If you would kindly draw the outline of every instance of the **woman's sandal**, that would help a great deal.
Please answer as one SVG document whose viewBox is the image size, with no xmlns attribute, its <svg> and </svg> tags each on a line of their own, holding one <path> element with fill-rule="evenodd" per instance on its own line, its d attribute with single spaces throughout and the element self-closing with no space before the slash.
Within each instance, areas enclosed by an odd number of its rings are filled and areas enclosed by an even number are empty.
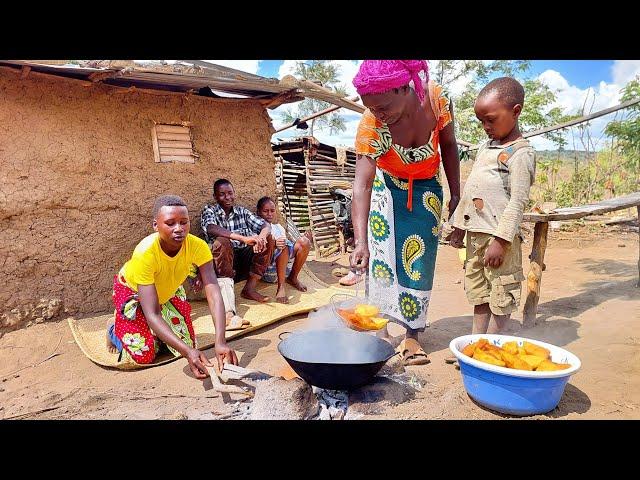
<svg viewBox="0 0 640 480">
<path fill-rule="evenodd" d="M 400 353 L 404 366 L 417 365 L 422 365 L 430 363 L 427 353 L 423 350 L 418 341 L 411 338 L 407 338 L 401 342 L 397 349 Z"/>
</svg>

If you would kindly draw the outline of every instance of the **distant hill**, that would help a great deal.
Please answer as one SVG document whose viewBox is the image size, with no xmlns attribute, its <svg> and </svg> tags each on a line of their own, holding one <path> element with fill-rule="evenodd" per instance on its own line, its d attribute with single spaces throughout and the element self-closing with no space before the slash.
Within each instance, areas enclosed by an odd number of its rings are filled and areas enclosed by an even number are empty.
<svg viewBox="0 0 640 480">
<path fill-rule="evenodd" d="M 586 161 L 590 158 L 593 158 L 595 152 L 589 152 L 589 154 L 582 150 L 565 150 L 561 151 L 555 150 L 536 150 L 536 156 L 537 160 L 541 160 L 543 161 L 548 160 L 555 159 L 559 157 L 564 161 L 569 161 L 573 162 L 577 158 L 579 162 Z"/>
<path fill-rule="evenodd" d="M 589 154 L 582 150 L 565 150 L 561 151 L 555 150 L 536 150 L 536 157 L 537 161 L 543 161 L 554 160 L 559 157 L 563 161 L 561 162 L 573 163 L 577 157 L 578 162 L 586 162 L 589 158 L 593 158 L 595 152 L 589 152 Z"/>
</svg>

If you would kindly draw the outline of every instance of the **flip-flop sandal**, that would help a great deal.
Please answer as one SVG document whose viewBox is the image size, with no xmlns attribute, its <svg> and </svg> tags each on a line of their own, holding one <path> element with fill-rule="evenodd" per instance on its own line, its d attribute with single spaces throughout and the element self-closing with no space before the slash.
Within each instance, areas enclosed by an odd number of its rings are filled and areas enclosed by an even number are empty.
<svg viewBox="0 0 640 480">
<path fill-rule="evenodd" d="M 238 315 L 234 315 L 231 319 L 227 321 L 226 326 L 226 330 L 228 331 L 245 329 L 251 325 L 249 321 L 245 320 Z"/>
<path fill-rule="evenodd" d="M 430 363 L 427 353 L 425 352 L 417 341 L 411 338 L 407 338 L 402 341 L 398 347 L 398 350 L 401 354 L 403 365 L 407 366 L 414 365 L 424 365 Z"/>
<path fill-rule="evenodd" d="M 444 358 L 445 363 L 450 364 L 451 364 L 458 370 L 460 370 L 460 368 L 458 360 L 454 355 L 450 355 L 450 356 Z"/>
<path fill-rule="evenodd" d="M 332 275 L 338 278 L 340 278 L 346 276 L 350 271 L 349 269 L 342 267 L 337 267 L 332 270 Z"/>
<path fill-rule="evenodd" d="M 448 364 L 455 364 L 457 361 L 457 357 L 456 357 L 452 355 L 451 356 L 445 357 L 444 361 Z"/>
<path fill-rule="evenodd" d="M 344 277 L 340 279 L 339 284 L 345 286 L 352 286 L 358 283 L 363 280 L 363 275 L 361 274 L 356 274 L 352 272 L 348 272 L 350 273 Z"/>
</svg>

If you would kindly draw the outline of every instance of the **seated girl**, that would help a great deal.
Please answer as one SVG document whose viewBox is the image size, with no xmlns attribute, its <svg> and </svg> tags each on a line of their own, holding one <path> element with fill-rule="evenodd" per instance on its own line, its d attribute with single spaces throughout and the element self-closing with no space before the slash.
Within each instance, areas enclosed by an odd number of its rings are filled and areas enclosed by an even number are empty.
<svg viewBox="0 0 640 480">
<path fill-rule="evenodd" d="M 285 288 L 285 281 L 303 293 L 307 291 L 307 287 L 298 280 L 298 276 L 305 262 L 310 250 L 310 240 L 305 236 L 299 238 L 295 243 L 287 239 L 286 232 L 283 226 L 275 222 L 277 217 L 275 202 L 272 198 L 265 196 L 258 201 L 257 208 L 257 215 L 271 224 L 271 234 L 275 240 L 276 246 L 269 266 L 262 280 L 272 283 L 277 282 L 278 286 L 275 300 L 281 303 L 289 303 Z M 291 259 L 294 263 L 288 268 Z"/>
</svg>

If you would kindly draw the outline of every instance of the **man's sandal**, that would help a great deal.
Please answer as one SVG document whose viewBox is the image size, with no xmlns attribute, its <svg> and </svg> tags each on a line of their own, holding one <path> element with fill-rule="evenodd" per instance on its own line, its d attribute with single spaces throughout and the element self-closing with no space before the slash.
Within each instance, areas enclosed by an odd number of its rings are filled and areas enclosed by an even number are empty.
<svg viewBox="0 0 640 480">
<path fill-rule="evenodd" d="M 226 322 L 226 331 L 240 330 L 244 329 L 250 326 L 250 322 L 244 319 L 237 315 L 233 315 L 230 319 L 228 318 Z"/>
</svg>

